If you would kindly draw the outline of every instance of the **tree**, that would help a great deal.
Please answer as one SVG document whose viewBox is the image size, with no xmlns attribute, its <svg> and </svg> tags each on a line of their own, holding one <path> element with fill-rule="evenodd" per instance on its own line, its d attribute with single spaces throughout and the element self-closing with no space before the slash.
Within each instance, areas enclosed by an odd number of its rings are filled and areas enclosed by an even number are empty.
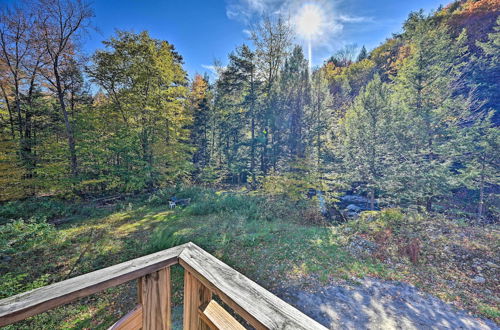
<svg viewBox="0 0 500 330">
<path fill-rule="evenodd" d="M 280 156 L 280 149 L 287 146 L 287 160 L 294 161 L 305 156 L 305 134 L 304 109 L 309 101 L 309 75 L 307 61 L 300 46 L 295 46 L 290 56 L 286 61 L 282 70 L 279 81 L 279 89 L 277 93 L 279 110 L 276 115 L 278 123 L 282 123 L 282 128 L 276 125 L 276 130 L 275 135 L 284 135 L 287 137 L 282 137 L 282 142 L 275 138 L 275 148 L 272 157 L 278 159 Z"/>
<path fill-rule="evenodd" d="M 70 167 L 71 173 L 74 178 L 78 175 L 78 164 L 75 138 L 73 125 L 69 117 L 65 95 L 65 88 L 62 76 L 67 67 L 73 64 L 72 59 L 78 47 L 78 37 L 90 27 L 90 19 L 94 16 L 93 11 L 89 5 L 81 0 L 70 0 L 66 1 L 56 0 L 38 0 L 38 5 L 37 9 L 38 15 L 37 19 L 38 39 L 42 44 L 46 55 L 47 69 L 43 71 L 45 77 L 52 87 L 57 98 L 64 123 L 69 152 Z"/>
<path fill-rule="evenodd" d="M 193 124 L 191 130 L 191 142 L 196 148 L 196 149 L 193 155 L 193 163 L 196 168 L 201 168 L 205 166 L 209 163 L 209 152 L 208 148 L 209 136 L 209 126 L 211 111 L 210 106 L 211 98 L 209 88 L 208 78 L 196 74 L 191 85 L 190 96 L 190 108 L 193 118 Z"/>
<path fill-rule="evenodd" d="M 348 109 L 343 124 L 343 134 L 342 138 L 344 159 L 347 170 L 351 177 L 351 182 L 362 182 L 365 188 L 369 193 L 371 210 L 375 210 L 375 193 L 383 190 L 387 180 L 392 158 L 392 151 L 391 123 L 393 119 L 389 105 L 389 87 L 382 82 L 379 75 L 375 75 L 373 79 L 362 90 L 355 100 L 353 106 Z"/>
<path fill-rule="evenodd" d="M 16 147 L 15 142 L 7 138 L 2 134 L 0 134 L 0 188 L 0 202 L 26 197 L 26 192 L 25 168 L 20 162 L 16 154 Z"/>
<path fill-rule="evenodd" d="M 245 109 L 246 119 L 249 125 L 250 139 L 246 144 L 250 143 L 249 158 L 250 158 L 249 171 L 252 178 L 252 184 L 255 185 L 256 181 L 256 155 L 257 147 L 259 143 L 259 139 L 257 135 L 257 125 L 259 120 L 258 105 L 258 99 L 260 95 L 260 84 L 257 77 L 256 54 L 246 45 L 242 45 L 237 51 L 236 55 L 231 57 L 232 61 L 237 68 L 237 75 L 242 84 L 241 94 L 244 95 L 240 105 Z"/>
<path fill-rule="evenodd" d="M 2 94 L 8 111 L 12 138 L 15 138 L 15 125 L 17 129 L 19 145 L 19 154 L 22 165 L 27 169 L 25 173 L 29 179 L 33 177 L 36 164 L 33 152 L 34 143 L 33 136 L 33 119 L 34 113 L 33 104 L 39 72 L 42 65 L 42 58 L 43 54 L 33 28 L 35 24 L 34 7 L 27 5 L 10 8 L 4 6 L 0 13 L 0 66 L 3 78 L 0 82 Z"/>
<path fill-rule="evenodd" d="M 366 49 L 363 45 L 359 53 L 357 58 L 357 62 L 359 62 L 363 60 L 368 58 L 368 54 Z"/>
<path fill-rule="evenodd" d="M 192 148 L 188 142 L 190 134 L 188 128 L 192 123 L 192 114 L 189 109 L 186 73 L 182 67 L 182 58 L 168 42 L 151 38 L 147 32 L 135 33 L 117 31 L 117 35 L 104 43 L 107 49 L 98 51 L 92 57 L 93 65 L 89 68 L 88 73 L 92 80 L 104 89 L 109 103 L 102 104 L 104 109 L 111 112 L 106 119 L 108 123 L 107 129 L 115 129 L 115 134 L 111 136 L 113 143 L 128 145 L 127 153 L 117 152 L 114 156 L 118 164 L 113 165 L 122 169 L 121 178 L 131 190 L 136 190 L 158 186 L 181 179 L 189 174 L 191 159 Z M 104 147 L 109 148 L 108 153 L 113 153 L 114 145 Z"/>
<path fill-rule="evenodd" d="M 470 126 L 459 129 L 456 132 L 459 136 L 454 147 L 458 150 L 458 156 L 457 160 L 464 167 L 459 169 L 461 181 L 469 188 L 479 190 L 479 195 L 477 211 L 477 216 L 479 220 L 483 217 L 485 209 L 485 190 L 488 185 L 496 185 L 500 184 L 500 132 L 497 127 L 492 126 L 491 120 L 493 112 L 488 113 L 475 120 Z"/>
<path fill-rule="evenodd" d="M 336 51 L 334 55 L 330 57 L 327 61 L 327 63 L 331 63 L 339 67 L 347 67 L 353 63 L 356 58 L 356 52 L 357 46 L 354 44 L 348 44 Z"/>
<path fill-rule="evenodd" d="M 256 125 L 256 104 L 257 84 L 255 74 L 254 54 L 246 45 L 242 45 L 229 55 L 229 62 L 225 69 L 221 71 L 215 86 L 215 100 L 214 107 L 216 119 L 213 126 L 214 132 L 214 138 L 213 145 L 218 145 L 218 165 L 230 178 L 233 183 L 246 182 L 249 172 L 255 179 L 255 153 L 257 142 L 255 137 Z"/>
<path fill-rule="evenodd" d="M 260 124 L 264 138 L 264 142 L 261 149 L 261 170 L 264 175 L 267 173 L 271 156 L 270 153 L 278 142 L 275 135 L 276 131 L 275 95 L 274 93 L 279 72 L 289 52 L 291 46 L 292 30 L 288 23 L 281 18 L 272 19 L 268 16 L 263 19 L 261 24 L 251 31 L 251 39 L 256 47 L 257 70 L 259 79 L 263 84 L 263 98 L 262 107 L 260 115 Z M 276 162 L 272 165 L 276 168 Z"/>
<path fill-rule="evenodd" d="M 333 100 L 329 90 L 328 81 L 326 77 L 326 70 L 323 68 L 313 72 L 310 82 L 310 98 L 309 103 L 305 109 L 306 113 L 305 115 L 306 137 L 306 157 L 310 158 L 315 165 L 316 163 L 317 171 L 324 171 L 328 165 L 324 158 L 326 152 L 328 147 L 328 132 L 334 127 L 334 121 L 338 119 L 332 111 Z"/>
<path fill-rule="evenodd" d="M 348 107 L 350 107 L 355 98 L 363 87 L 372 79 L 374 73 L 377 69 L 375 62 L 369 59 L 366 59 L 359 62 L 355 62 L 346 67 L 338 66 L 331 62 L 326 63 L 324 67 L 325 71 L 325 76 L 329 84 L 330 93 L 334 96 L 333 99 L 332 107 L 340 118 L 343 116 Z"/>
<path fill-rule="evenodd" d="M 412 13 L 405 25 L 405 36 L 411 54 L 402 60 L 395 79 L 393 103 L 399 113 L 396 132 L 400 157 L 400 167 L 397 172 L 399 185 L 399 191 L 394 193 L 425 206 L 427 211 L 431 211 L 434 199 L 448 193 L 451 188 L 450 180 L 451 176 L 450 166 L 452 159 L 446 149 L 453 142 L 449 138 L 451 129 L 460 124 L 468 110 L 469 103 L 467 99 L 457 95 L 464 60 L 467 50 L 464 45 L 466 33 L 462 33 L 455 41 L 450 35 L 446 26 L 437 24 L 434 20 L 426 17 L 421 13 Z"/>
<path fill-rule="evenodd" d="M 485 102 L 484 109 L 496 108 L 496 111 L 493 117 L 493 122 L 496 126 L 500 126 L 500 110 L 498 106 L 500 103 L 500 84 L 498 81 L 498 77 L 500 77 L 500 17 L 498 17 L 493 32 L 488 34 L 488 39 L 484 42 L 477 42 L 477 46 L 481 49 L 482 53 L 480 57 L 473 60 L 473 69 L 472 74 L 473 80 L 473 84 L 476 85 L 478 96 Z"/>
</svg>

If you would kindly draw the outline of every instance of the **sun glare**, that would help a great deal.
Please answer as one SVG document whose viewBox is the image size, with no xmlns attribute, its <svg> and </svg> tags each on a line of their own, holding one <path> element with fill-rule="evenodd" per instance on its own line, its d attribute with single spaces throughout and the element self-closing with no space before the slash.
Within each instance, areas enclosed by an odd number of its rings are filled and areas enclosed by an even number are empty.
<svg viewBox="0 0 500 330">
<path fill-rule="evenodd" d="M 299 11 L 296 16 L 295 25 L 298 35 L 307 40 L 311 40 L 320 35 L 322 31 L 321 32 L 324 19 L 324 15 L 321 8 L 314 4 L 305 4 Z"/>
</svg>

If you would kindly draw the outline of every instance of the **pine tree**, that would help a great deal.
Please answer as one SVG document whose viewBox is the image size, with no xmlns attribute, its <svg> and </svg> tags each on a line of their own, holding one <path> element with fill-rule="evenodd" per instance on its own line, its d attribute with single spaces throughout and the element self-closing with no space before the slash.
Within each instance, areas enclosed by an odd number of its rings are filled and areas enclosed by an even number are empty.
<svg viewBox="0 0 500 330">
<path fill-rule="evenodd" d="M 328 81 L 326 78 L 326 73 L 324 69 L 319 69 L 312 73 L 310 84 L 310 99 L 305 109 L 306 113 L 305 126 L 306 132 L 305 136 L 306 150 L 306 157 L 310 158 L 317 167 L 317 170 L 323 172 L 326 166 L 324 158 L 328 143 L 328 132 L 332 125 L 332 104 L 333 100 L 329 88 Z"/>
<path fill-rule="evenodd" d="M 500 185 L 500 130 L 492 125 L 491 120 L 493 111 L 477 119 L 468 127 L 461 128 L 456 130 L 458 137 L 454 146 L 458 151 L 457 161 L 464 167 L 459 169 L 461 181 L 469 188 L 479 191 L 477 214 L 479 220 L 485 215 L 485 189 L 489 186 Z"/>
<path fill-rule="evenodd" d="M 305 150 L 304 108 L 308 102 L 309 95 L 308 94 L 309 75 L 307 67 L 307 61 L 304 57 L 301 46 L 296 46 L 293 50 L 290 56 L 286 61 L 280 75 L 279 84 L 279 89 L 277 93 L 279 109 L 276 114 L 275 135 L 273 153 L 272 153 L 273 163 L 277 163 L 282 155 L 284 149 L 286 148 L 286 159 L 293 161 L 297 158 L 303 158 Z"/>
<path fill-rule="evenodd" d="M 402 61 L 394 81 L 393 106 L 400 112 L 396 124 L 400 126 L 395 131 L 398 143 L 396 147 L 401 156 L 397 161 L 400 167 L 395 174 L 399 177 L 391 182 L 397 183 L 391 188 L 400 201 L 405 200 L 425 206 L 426 211 L 431 211 L 433 202 L 439 196 L 447 195 L 451 188 L 450 180 L 451 176 L 450 166 L 452 158 L 445 148 L 452 142 L 449 138 L 451 128 L 459 124 L 467 111 L 468 103 L 464 98 L 455 95 L 463 66 L 463 62 L 466 52 L 464 32 L 454 41 L 445 26 L 436 24 L 434 20 L 424 17 L 422 13 L 413 13 L 405 25 L 405 36 L 411 54 Z"/>
<path fill-rule="evenodd" d="M 195 75 L 191 87 L 189 102 L 193 118 L 193 124 L 191 128 L 191 142 L 196 148 L 196 149 L 193 155 L 193 161 L 195 168 L 199 169 L 205 167 L 209 162 L 209 151 L 208 147 L 209 137 L 209 125 L 211 112 L 210 105 L 211 99 L 209 88 L 208 79 L 203 77 L 200 75 Z"/>
<path fill-rule="evenodd" d="M 373 211 L 375 204 L 375 193 L 383 191 L 391 165 L 392 138 L 391 133 L 391 113 L 389 107 L 389 89 L 376 74 L 371 82 L 363 89 L 355 100 L 353 106 L 348 109 L 343 124 L 343 147 L 344 159 L 351 182 L 362 182 L 364 189 L 369 192 L 371 208 Z"/>
<path fill-rule="evenodd" d="M 500 125 L 500 110 L 498 106 L 500 103 L 500 85 L 499 81 L 500 73 L 500 17 L 498 17 L 494 31 L 488 35 L 488 40 L 484 42 L 477 42 L 478 47 L 479 46 L 483 53 L 479 58 L 473 60 L 473 70 L 472 72 L 473 82 L 477 87 L 477 95 L 485 102 L 484 109 L 495 108 L 495 113 L 492 120 L 496 126 Z"/>
<path fill-rule="evenodd" d="M 363 60 L 368 58 L 368 53 L 364 45 L 363 45 L 359 53 L 357 58 L 357 62 L 359 62 Z"/>
</svg>

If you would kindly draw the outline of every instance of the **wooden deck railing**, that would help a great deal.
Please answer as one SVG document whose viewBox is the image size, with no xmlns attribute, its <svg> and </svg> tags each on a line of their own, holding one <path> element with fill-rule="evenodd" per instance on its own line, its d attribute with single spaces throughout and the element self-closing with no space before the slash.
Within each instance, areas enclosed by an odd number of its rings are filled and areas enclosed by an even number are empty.
<svg viewBox="0 0 500 330">
<path fill-rule="evenodd" d="M 170 265 L 179 264 L 185 269 L 184 282 L 184 304 L 183 329 L 245 329 L 227 310 L 212 298 L 216 295 L 250 325 L 257 329 L 327 329 L 246 277 L 192 243 L 182 245 L 53 284 L 0 300 L 0 326 L 7 325 L 81 298 L 132 280 L 138 279 L 138 305 L 113 325 L 110 329 L 172 329 L 171 298 Z"/>
</svg>

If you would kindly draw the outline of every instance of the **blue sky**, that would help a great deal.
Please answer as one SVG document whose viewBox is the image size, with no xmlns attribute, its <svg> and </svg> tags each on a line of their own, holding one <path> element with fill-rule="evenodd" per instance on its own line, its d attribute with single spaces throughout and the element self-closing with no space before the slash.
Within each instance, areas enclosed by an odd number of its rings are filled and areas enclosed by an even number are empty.
<svg viewBox="0 0 500 330">
<path fill-rule="evenodd" d="M 225 64 L 229 52 L 242 43 L 249 42 L 245 30 L 249 30 L 249 23 L 257 21 L 263 12 L 283 12 L 292 15 L 302 4 L 313 2 L 323 8 L 332 24 L 330 31 L 313 49 L 313 65 L 319 65 L 336 50 L 346 44 L 366 45 L 369 50 L 376 46 L 395 33 L 400 31 L 402 23 L 410 12 L 421 8 L 428 11 L 435 9 L 441 4 L 446 4 L 448 0 L 289 0 L 207 0 L 203 1 L 183 0 L 92 0 L 95 13 L 94 24 L 98 30 L 89 34 L 84 41 L 84 53 L 89 54 L 102 46 L 101 41 L 113 35 L 115 29 L 119 29 L 139 32 L 147 29 L 154 38 L 163 39 L 173 43 L 185 60 L 185 67 L 189 74 L 209 72 L 208 67 L 218 58 Z M 15 0 L 0 0 L 0 2 L 15 2 Z"/>
</svg>

